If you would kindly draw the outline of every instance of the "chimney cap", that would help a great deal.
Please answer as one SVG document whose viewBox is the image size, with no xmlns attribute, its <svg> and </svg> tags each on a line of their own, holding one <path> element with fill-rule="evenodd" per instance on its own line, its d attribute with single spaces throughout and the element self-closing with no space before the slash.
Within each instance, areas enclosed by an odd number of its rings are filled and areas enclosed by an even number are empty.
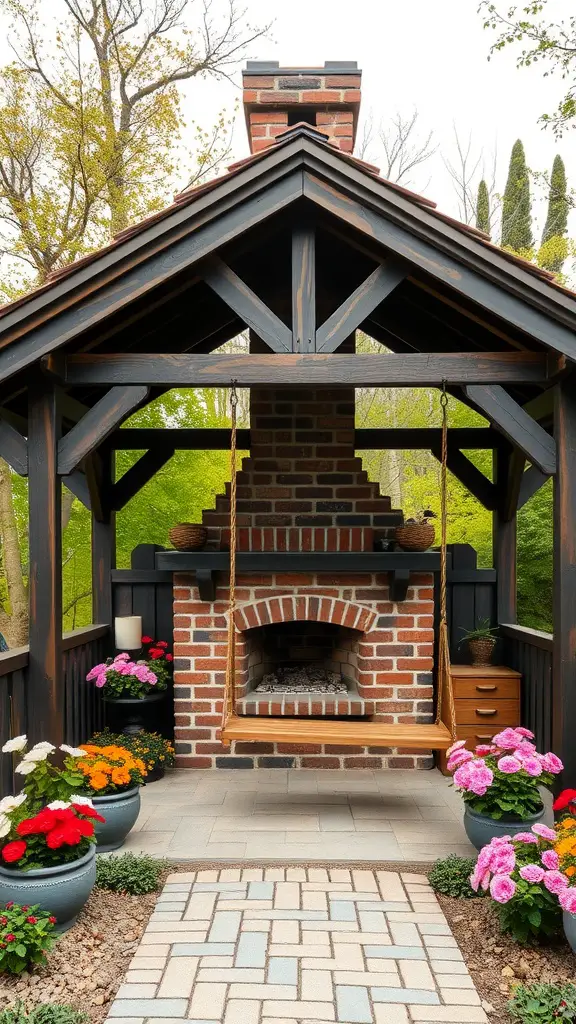
<svg viewBox="0 0 576 1024">
<path fill-rule="evenodd" d="M 356 61 L 325 61 L 324 66 L 306 67 L 281 67 L 279 61 L 267 60 L 258 61 L 248 60 L 243 71 L 243 75 L 270 75 L 279 76 L 318 74 L 324 72 L 341 75 L 356 75 L 361 74 Z"/>
</svg>

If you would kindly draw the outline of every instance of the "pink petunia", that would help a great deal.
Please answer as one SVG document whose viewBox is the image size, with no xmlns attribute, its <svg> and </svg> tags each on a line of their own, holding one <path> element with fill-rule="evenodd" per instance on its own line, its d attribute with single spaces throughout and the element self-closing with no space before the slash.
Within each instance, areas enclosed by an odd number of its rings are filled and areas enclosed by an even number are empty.
<svg viewBox="0 0 576 1024">
<path fill-rule="evenodd" d="M 97 688 L 103 688 L 107 682 L 107 678 L 105 673 L 101 673 L 95 680 L 95 684 Z"/>
<path fill-rule="evenodd" d="M 122 652 L 115 656 L 114 662 L 130 661 L 130 655 L 126 652 Z"/>
<path fill-rule="evenodd" d="M 557 853 L 553 850 L 547 850 L 542 853 L 541 858 L 542 864 L 549 870 L 554 871 L 558 870 L 560 861 Z"/>
<path fill-rule="evenodd" d="M 558 837 L 557 836 L 555 831 L 542 823 L 538 823 L 532 826 L 532 832 L 540 837 L 548 840 L 552 842 L 556 841 Z"/>
<path fill-rule="evenodd" d="M 521 878 L 531 883 L 537 883 L 541 882 L 545 874 L 543 868 L 536 864 L 530 864 L 522 867 L 519 872 Z"/>
<path fill-rule="evenodd" d="M 516 866 L 516 859 L 514 850 L 511 845 L 510 847 L 502 847 L 496 851 L 492 859 L 491 869 L 494 874 L 510 875 Z"/>
<path fill-rule="evenodd" d="M 530 740 L 534 738 L 534 733 L 528 729 L 524 727 L 516 727 L 516 732 L 521 735 Z"/>
<path fill-rule="evenodd" d="M 512 879 L 507 875 L 500 875 L 496 874 L 492 879 L 490 885 L 490 893 L 493 899 L 502 904 L 509 902 L 516 892 L 516 885 Z"/>
<path fill-rule="evenodd" d="M 86 677 L 86 681 L 91 681 L 95 679 L 105 671 L 107 667 L 105 663 L 100 663 L 92 668 Z"/>
<path fill-rule="evenodd" d="M 514 840 L 527 844 L 538 844 L 538 838 L 533 833 L 527 832 L 521 832 L 514 835 Z"/>
<path fill-rule="evenodd" d="M 553 752 L 549 752 L 541 757 L 541 763 L 544 770 L 553 774 L 559 774 L 563 769 L 563 763 Z"/>
<path fill-rule="evenodd" d="M 509 755 L 505 755 L 498 760 L 497 767 L 500 771 L 506 774 L 514 774 L 522 770 L 522 764 L 516 757 Z"/>
<path fill-rule="evenodd" d="M 474 759 L 474 755 L 471 751 L 464 749 L 460 749 L 453 754 L 449 759 L 447 763 L 447 768 L 450 772 L 460 765 Z"/>
<path fill-rule="evenodd" d="M 531 777 L 537 777 L 542 774 L 543 770 L 540 760 L 534 756 L 524 757 L 523 764 L 524 769 Z"/>
<path fill-rule="evenodd" d="M 559 871 L 553 870 L 544 873 L 543 882 L 545 887 L 553 894 L 558 895 L 564 889 L 568 887 L 568 881 L 565 875 Z"/>
<path fill-rule="evenodd" d="M 449 758 L 456 751 L 464 747 L 467 741 L 463 740 L 456 740 L 447 750 L 445 755 Z"/>
<path fill-rule="evenodd" d="M 513 750 L 520 746 L 524 738 L 521 734 L 518 733 L 515 729 L 508 727 L 493 737 L 493 743 L 499 748 L 503 750 Z"/>
<path fill-rule="evenodd" d="M 576 914 L 576 888 L 564 888 L 558 895 L 559 903 L 563 910 L 569 913 Z"/>
<path fill-rule="evenodd" d="M 483 871 L 479 869 L 477 863 L 470 877 L 470 885 L 476 893 L 481 887 L 483 891 L 487 891 L 489 887 L 491 874 L 489 870 Z"/>
</svg>

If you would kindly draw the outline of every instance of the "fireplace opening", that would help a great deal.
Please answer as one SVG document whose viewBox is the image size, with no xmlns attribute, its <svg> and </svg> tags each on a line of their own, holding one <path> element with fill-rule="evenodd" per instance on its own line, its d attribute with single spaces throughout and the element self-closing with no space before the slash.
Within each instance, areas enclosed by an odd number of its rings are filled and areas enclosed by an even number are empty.
<svg viewBox="0 0 576 1024">
<path fill-rule="evenodd" d="M 248 690 L 260 693 L 298 692 L 305 693 L 346 693 L 356 689 L 358 658 L 357 647 L 359 631 L 335 624 L 317 621 L 289 621 L 255 628 L 246 632 L 247 652 Z"/>
</svg>

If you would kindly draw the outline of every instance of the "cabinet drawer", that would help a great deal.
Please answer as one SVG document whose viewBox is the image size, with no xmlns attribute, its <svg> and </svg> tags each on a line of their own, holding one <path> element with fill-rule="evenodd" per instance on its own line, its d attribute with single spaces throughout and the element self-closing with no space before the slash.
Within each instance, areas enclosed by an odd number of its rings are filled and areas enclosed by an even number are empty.
<svg viewBox="0 0 576 1024">
<path fill-rule="evenodd" d="M 477 725 L 486 726 L 488 730 L 494 725 L 519 725 L 519 701 L 515 699 L 500 699 L 492 700 L 489 695 L 483 697 L 479 695 L 479 699 L 459 699 L 455 701 L 456 719 L 457 725 Z"/>
<path fill-rule="evenodd" d="M 459 726 L 457 730 L 458 738 L 466 741 L 466 748 L 473 749 L 479 744 L 490 743 L 494 735 L 502 730 L 502 726 L 495 727 L 473 726 Z"/>
<path fill-rule="evenodd" d="M 496 699 L 518 699 L 520 692 L 520 678 L 461 678 L 455 677 L 453 681 L 453 689 L 455 698 L 460 699 L 468 698 L 490 702 Z"/>
</svg>

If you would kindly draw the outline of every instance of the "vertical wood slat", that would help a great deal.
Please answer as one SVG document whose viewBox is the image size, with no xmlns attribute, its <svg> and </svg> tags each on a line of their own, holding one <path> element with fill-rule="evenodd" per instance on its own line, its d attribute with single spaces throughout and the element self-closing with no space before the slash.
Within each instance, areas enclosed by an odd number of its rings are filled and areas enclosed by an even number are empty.
<svg viewBox="0 0 576 1024">
<path fill-rule="evenodd" d="M 555 749 L 552 733 L 552 677 L 553 639 L 552 635 L 509 624 L 501 625 L 501 631 L 504 636 L 504 659 L 506 664 L 520 672 L 522 676 L 521 693 L 521 724 L 533 731 L 538 749 L 544 751 Z"/>
<path fill-rule="evenodd" d="M 29 656 L 27 646 L 0 655 L 0 748 L 9 738 L 28 733 L 30 714 L 28 704 L 27 677 Z M 0 798 L 4 796 L 18 791 L 21 778 L 13 775 L 13 761 L 8 755 L 0 755 Z"/>
<path fill-rule="evenodd" d="M 292 237 L 292 327 L 294 349 L 298 352 L 314 352 L 316 348 L 316 318 L 315 251 L 315 234 L 313 228 L 296 227 Z"/>
<path fill-rule="evenodd" d="M 555 638 L 552 681 L 553 719 L 554 726 L 553 749 L 564 762 L 566 779 L 570 786 L 576 775 L 576 744 L 574 740 L 574 723 L 576 719 L 576 662 L 574 656 L 576 645 L 576 547 L 574 535 L 574 525 L 576 521 L 576 401 L 574 376 L 559 380 L 555 390 L 554 429 L 559 464 L 554 479 L 554 529 L 553 618 Z"/>
</svg>

